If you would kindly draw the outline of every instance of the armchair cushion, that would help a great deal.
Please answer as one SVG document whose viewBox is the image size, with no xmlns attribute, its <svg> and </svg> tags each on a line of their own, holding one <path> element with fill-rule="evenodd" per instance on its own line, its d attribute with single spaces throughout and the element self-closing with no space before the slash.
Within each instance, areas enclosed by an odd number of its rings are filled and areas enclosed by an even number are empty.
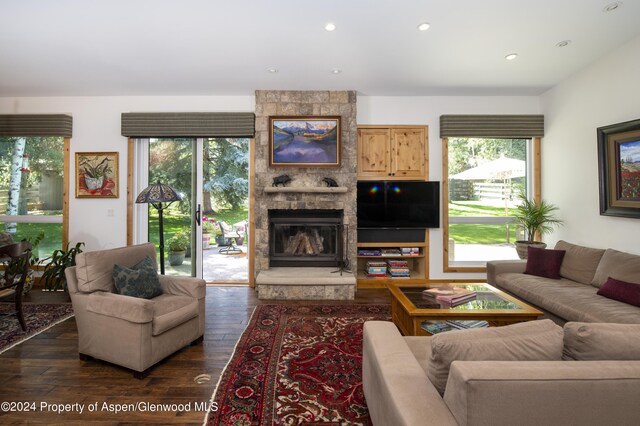
<svg viewBox="0 0 640 426">
<path fill-rule="evenodd" d="M 130 268 L 135 265 L 147 256 L 151 258 L 155 264 L 156 253 L 154 243 L 146 243 L 137 245 L 105 250 L 87 252 L 83 252 L 77 255 L 76 260 L 76 276 L 78 284 L 78 290 L 85 293 L 99 291 L 111 292 L 115 290 L 112 276 L 113 268 L 115 264 L 121 265 Z"/>
<path fill-rule="evenodd" d="M 181 324 L 189 320 L 198 316 L 198 301 L 191 297 L 164 294 L 152 300 L 154 312 L 152 326 L 152 335 L 156 336 Z"/>
<path fill-rule="evenodd" d="M 86 310 L 90 312 L 115 318 L 119 318 L 134 323 L 148 323 L 152 321 L 154 317 L 154 303 L 148 300 L 139 298 L 135 298 L 107 292 L 96 292 L 91 294 L 87 303 Z"/>
<path fill-rule="evenodd" d="M 197 299 L 201 299 L 205 298 L 206 290 L 206 282 L 202 279 L 197 279 L 192 277 L 182 276 L 176 276 L 158 275 L 161 284 L 163 293 L 176 295 L 189 296 Z"/>
<path fill-rule="evenodd" d="M 151 258 L 147 256 L 131 268 L 114 264 L 112 275 L 117 292 L 123 295 L 140 298 L 151 299 L 162 294 L 162 289 L 154 263 Z"/>
</svg>

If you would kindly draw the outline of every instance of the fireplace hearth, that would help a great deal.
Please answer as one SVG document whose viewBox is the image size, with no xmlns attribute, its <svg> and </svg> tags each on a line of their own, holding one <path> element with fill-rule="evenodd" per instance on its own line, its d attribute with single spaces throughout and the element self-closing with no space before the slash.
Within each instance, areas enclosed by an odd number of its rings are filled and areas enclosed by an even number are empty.
<svg viewBox="0 0 640 426">
<path fill-rule="evenodd" d="M 284 210 L 268 210 L 269 226 L 269 267 L 315 267 L 340 266 L 343 256 L 343 210 L 305 209 L 301 210 L 291 209 Z"/>
</svg>

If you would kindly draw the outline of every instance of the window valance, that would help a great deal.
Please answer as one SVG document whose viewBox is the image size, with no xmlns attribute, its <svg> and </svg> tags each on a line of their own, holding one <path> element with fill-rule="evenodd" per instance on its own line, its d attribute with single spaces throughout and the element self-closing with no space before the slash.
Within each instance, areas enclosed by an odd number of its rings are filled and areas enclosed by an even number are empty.
<svg viewBox="0 0 640 426">
<path fill-rule="evenodd" d="M 73 117 L 65 114 L 0 114 L 0 136 L 5 137 L 12 137 L 23 136 L 27 137 L 40 136 L 51 136 L 72 137 Z"/>
<path fill-rule="evenodd" d="M 440 115 L 440 137 L 475 137 L 498 138 L 523 138 L 540 137 L 544 136 L 544 115 Z"/>
<path fill-rule="evenodd" d="M 129 137 L 254 137 L 255 131 L 255 117 L 254 113 L 232 112 L 188 112 L 184 113 L 122 113 L 121 128 L 121 135 Z"/>
</svg>

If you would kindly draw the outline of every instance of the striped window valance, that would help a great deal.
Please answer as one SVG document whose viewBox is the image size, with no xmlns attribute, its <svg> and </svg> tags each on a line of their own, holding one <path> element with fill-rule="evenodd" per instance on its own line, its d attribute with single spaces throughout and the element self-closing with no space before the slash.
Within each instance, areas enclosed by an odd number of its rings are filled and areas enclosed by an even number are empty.
<svg viewBox="0 0 640 426">
<path fill-rule="evenodd" d="M 0 117 L 0 136 L 5 137 L 16 137 L 23 136 L 27 137 L 42 136 L 49 136 L 72 137 L 73 118 L 69 115 L 63 114 L 2 114 Z"/>
<path fill-rule="evenodd" d="M 194 113 L 189 112 L 185 113 L 122 113 L 121 132 L 123 136 L 132 137 L 254 137 L 255 131 L 255 115 L 251 113 L 231 112 L 200 112 Z"/>
<path fill-rule="evenodd" d="M 441 138 L 450 137 L 482 137 L 505 138 L 523 138 L 540 137 L 544 136 L 544 115 L 442 115 L 440 118 L 440 134 Z"/>
</svg>

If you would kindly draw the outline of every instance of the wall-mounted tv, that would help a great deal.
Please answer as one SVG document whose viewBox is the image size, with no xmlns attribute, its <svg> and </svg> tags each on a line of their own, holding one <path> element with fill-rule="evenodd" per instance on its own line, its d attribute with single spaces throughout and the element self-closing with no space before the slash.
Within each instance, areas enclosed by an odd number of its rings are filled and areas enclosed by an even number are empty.
<svg viewBox="0 0 640 426">
<path fill-rule="evenodd" d="M 440 221 L 439 213 L 440 209 L 440 181 L 357 181 L 357 210 L 358 228 L 438 228 Z"/>
</svg>

